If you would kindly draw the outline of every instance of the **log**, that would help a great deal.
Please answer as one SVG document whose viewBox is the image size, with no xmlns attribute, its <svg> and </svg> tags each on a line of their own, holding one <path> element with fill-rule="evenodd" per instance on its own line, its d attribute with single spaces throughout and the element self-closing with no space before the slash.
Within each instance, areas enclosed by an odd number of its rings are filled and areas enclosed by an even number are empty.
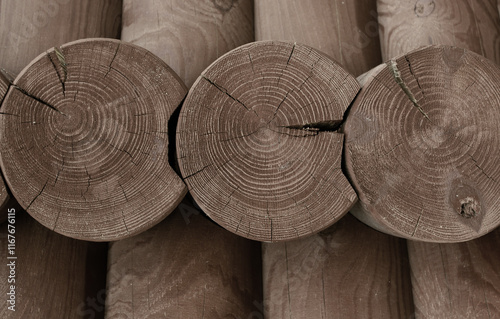
<svg viewBox="0 0 500 319">
<path fill-rule="evenodd" d="M 410 318 L 414 311 L 411 293 L 410 277 L 407 272 L 408 262 L 405 242 L 391 237 L 376 231 L 356 220 L 351 215 L 347 215 L 333 226 L 317 235 L 294 241 L 263 245 L 263 266 L 265 318 Z"/>
<path fill-rule="evenodd" d="M 0 318 L 87 318 L 91 314 L 96 318 L 102 318 L 104 303 L 97 303 L 95 307 L 90 301 L 97 299 L 98 291 L 94 288 L 99 286 L 99 279 L 88 275 L 99 272 L 97 255 L 99 248 L 104 243 L 90 243 L 69 238 L 53 232 L 39 224 L 18 206 L 14 205 L 10 207 L 9 221 L 16 220 L 9 225 L 16 227 L 7 229 L 7 224 L 2 224 L 0 234 L 0 257 L 6 264 L 0 268 L 0 276 L 5 279 L 0 281 L 0 289 L 4 294 L 4 299 L 0 305 Z M 15 251 L 13 255 L 9 253 L 8 245 L 12 238 L 7 238 L 13 228 L 16 243 L 9 247 Z M 12 305 L 8 300 L 12 300 L 11 295 L 15 296 L 15 312 L 7 308 Z M 17 259 L 8 259 L 8 257 L 17 257 Z"/>
<path fill-rule="evenodd" d="M 371 75 L 351 109 L 345 125 L 346 143 L 346 167 L 352 183 L 358 194 L 360 201 L 353 212 L 357 217 L 372 227 L 392 235 L 428 242 L 460 242 L 479 237 L 491 231 L 500 224 L 500 185 L 495 182 L 500 176 L 500 155 L 498 127 L 500 115 L 497 111 L 500 104 L 500 68 L 492 62 L 468 50 L 444 46 L 430 46 L 409 53 L 404 56 L 390 60 Z"/>
<path fill-rule="evenodd" d="M 39 56 L 18 75 L 9 90 L 3 104 L 0 118 L 1 168 L 11 191 L 23 208 L 43 225 L 59 233 L 74 238 L 95 241 L 110 241 L 131 236 L 151 227 L 166 217 L 180 202 L 186 191 L 186 187 L 170 166 L 168 160 L 168 119 L 186 95 L 186 87 L 165 63 L 145 49 L 116 40 L 104 39 L 92 39 L 75 41 L 47 51 Z"/>
<path fill-rule="evenodd" d="M 311 1 L 291 0 L 277 0 L 273 1 L 261 0 L 255 0 L 255 22 L 256 40 L 277 40 L 295 42 L 306 44 L 328 54 L 342 65 L 349 72 L 357 76 L 376 66 L 381 62 L 380 47 L 378 36 L 377 15 L 375 2 L 371 0 L 352 1 L 338 0 L 315 0 Z"/>
<path fill-rule="evenodd" d="M 261 254 L 260 245 L 233 234 L 208 221 L 205 216 L 187 201 L 184 201 L 175 212 L 163 222 L 151 229 L 139 235 L 112 243 L 109 251 L 108 292 L 106 303 L 106 318 L 253 318 L 254 313 L 259 313 L 258 306 L 262 299 Z"/>
<path fill-rule="evenodd" d="M 253 26 L 253 0 L 177 0 L 167 1 L 145 0 L 123 0 L 123 27 L 121 36 L 122 40 L 136 44 L 146 48 L 164 60 L 181 78 L 189 88 L 206 67 L 221 55 L 236 47 L 252 41 L 254 37 Z"/>
<path fill-rule="evenodd" d="M 500 317 L 500 269 L 499 265 L 500 255 L 499 245 L 500 241 L 500 230 L 495 231 L 481 238 L 463 243 L 453 244 L 441 244 L 414 242 L 409 242 L 408 247 L 412 272 L 413 293 L 416 311 L 415 318 L 495 318 Z"/>
<path fill-rule="evenodd" d="M 191 89 L 182 107 L 177 128 L 177 154 L 181 173 L 193 197 L 204 212 L 221 226 L 244 237 L 261 241 L 282 241 L 306 236 L 326 228 L 346 214 L 356 200 L 356 195 L 341 171 L 341 155 L 343 135 L 336 132 L 347 108 L 359 90 L 359 86 L 355 79 L 338 65 L 323 54 L 308 46 L 283 42 L 261 41 L 242 46 L 221 57 L 202 73 Z"/>
<path fill-rule="evenodd" d="M 120 33 L 122 0 L 83 0 L 79 1 L 65 0 L 21 0 L 19 1 L 1 1 L 0 6 L 1 15 L 0 20 L 0 30 L 6 30 L 0 34 L 0 60 L 3 66 L 12 74 L 17 74 L 31 61 L 42 52 L 53 47 L 58 47 L 65 43 L 79 39 L 96 37 L 119 38 Z"/>
<path fill-rule="evenodd" d="M 475 1 L 463 0 L 419 0 L 415 1 L 377 0 L 377 9 L 379 17 L 380 35 L 383 60 L 387 60 L 426 45 L 448 45 L 466 48 L 493 60 L 500 60 L 500 17 L 495 0 L 479 0 Z"/>
</svg>

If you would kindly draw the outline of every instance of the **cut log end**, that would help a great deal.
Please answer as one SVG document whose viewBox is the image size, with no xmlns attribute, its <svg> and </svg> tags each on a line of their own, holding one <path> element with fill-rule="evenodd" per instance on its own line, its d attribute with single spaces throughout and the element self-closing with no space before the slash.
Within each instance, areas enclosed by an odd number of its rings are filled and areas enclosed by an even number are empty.
<svg viewBox="0 0 500 319">
<path fill-rule="evenodd" d="M 347 170 L 361 201 L 355 215 L 372 226 L 387 233 L 412 239 L 433 242 L 457 242 L 469 240 L 485 234 L 500 224 L 500 147 L 500 116 L 497 111 L 500 104 L 500 70 L 497 65 L 472 52 L 457 48 L 442 46 L 432 46 L 417 50 L 391 61 L 376 74 L 371 76 L 353 105 L 345 125 Z"/>
<path fill-rule="evenodd" d="M 337 131 L 345 111 L 359 90 L 356 80 L 334 62 L 310 47 L 291 43 L 263 41 L 242 46 L 226 54 L 209 67 L 195 83 L 182 108 L 177 133 L 177 150 L 181 172 L 195 200 L 213 220 L 229 230 L 245 237 L 263 241 L 281 241 L 305 236 L 326 228 L 346 213 L 356 200 L 356 195 L 341 171 L 343 135 Z"/>
<path fill-rule="evenodd" d="M 101 39 L 91 39 L 73 42 L 50 50 L 38 57 L 21 72 L 9 89 L 2 107 L 0 118 L 1 165 L 10 189 L 23 208 L 42 224 L 64 235 L 80 239 L 99 241 L 115 240 L 130 236 L 150 227 L 160 221 L 174 209 L 186 193 L 186 187 L 168 163 L 168 119 L 187 93 L 186 87 L 167 65 L 158 58 L 144 49 L 115 40 Z"/>
</svg>

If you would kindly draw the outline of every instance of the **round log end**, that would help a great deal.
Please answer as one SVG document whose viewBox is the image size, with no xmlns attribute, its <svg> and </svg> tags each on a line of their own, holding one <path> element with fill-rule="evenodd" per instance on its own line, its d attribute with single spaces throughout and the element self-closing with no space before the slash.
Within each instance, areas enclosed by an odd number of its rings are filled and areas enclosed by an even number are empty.
<svg viewBox="0 0 500 319">
<path fill-rule="evenodd" d="M 500 86 L 500 69 L 496 64 L 473 52 L 454 47 L 440 46 L 429 46 L 390 61 L 368 80 L 351 109 L 345 126 L 346 142 L 346 163 L 348 174 L 359 196 L 360 202 L 353 212 L 359 219 L 384 232 L 410 239 L 432 242 L 459 242 L 473 239 L 489 232 L 500 224 Z"/>
<path fill-rule="evenodd" d="M 326 228 L 345 214 L 358 198 L 340 169 L 344 137 L 338 129 L 347 108 L 359 90 L 359 85 L 353 77 L 325 55 L 307 46 L 291 43 L 264 41 L 241 46 L 221 57 L 203 72 L 190 91 L 182 108 L 177 129 L 177 152 L 181 173 L 193 197 L 206 214 L 226 229 L 247 238 L 263 241 L 283 241 L 308 235 Z"/>
<path fill-rule="evenodd" d="M 88 39 L 69 43 L 59 48 L 54 48 L 39 56 L 19 74 L 10 87 L 1 109 L 0 123 L 1 167 L 11 191 L 23 208 L 43 225 L 69 237 L 94 241 L 111 241 L 134 235 L 156 224 L 170 213 L 180 202 L 187 190 L 184 184 L 168 163 L 168 121 L 175 108 L 179 106 L 187 91 L 186 87 L 165 63 L 145 49 L 116 40 L 102 39 Z"/>
</svg>

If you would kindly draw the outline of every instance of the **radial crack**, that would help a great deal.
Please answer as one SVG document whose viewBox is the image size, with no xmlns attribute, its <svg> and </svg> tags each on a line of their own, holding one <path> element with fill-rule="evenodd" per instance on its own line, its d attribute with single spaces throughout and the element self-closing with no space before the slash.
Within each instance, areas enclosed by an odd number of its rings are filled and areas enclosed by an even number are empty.
<svg viewBox="0 0 500 319">
<path fill-rule="evenodd" d="M 65 95 L 65 82 L 67 78 L 67 65 L 64 54 L 62 52 L 59 48 L 55 47 L 53 48 L 59 63 L 63 71 L 63 75 L 61 75 L 54 61 L 49 53 L 47 53 L 47 56 L 51 63 L 57 75 L 62 87 L 64 97 Z"/>
<path fill-rule="evenodd" d="M 295 125 L 283 126 L 290 129 L 300 130 L 311 131 L 320 132 L 324 131 L 331 132 L 337 132 L 338 130 L 341 126 L 343 122 L 342 120 L 329 120 L 325 121 L 322 121 L 311 123 L 300 125 Z"/>
<path fill-rule="evenodd" d="M 14 88 L 19 91 L 23 94 L 30 98 L 35 100 L 40 103 L 65 116 L 67 115 L 60 111 L 56 108 L 56 107 L 41 99 L 33 95 L 28 93 L 27 91 L 16 85 L 13 85 Z"/>
<path fill-rule="evenodd" d="M 401 88 L 406 95 L 407 95 L 409 99 L 418 110 L 423 114 L 426 119 L 430 120 L 430 119 L 419 104 L 418 103 L 418 102 L 406 84 L 403 80 L 401 76 L 401 74 L 398 68 L 396 60 L 390 60 L 387 64 L 396 82 Z"/>
<path fill-rule="evenodd" d="M 225 94 L 230 98 L 243 106 L 246 110 L 251 111 L 245 104 L 238 99 L 232 96 L 228 91 L 228 90 L 214 82 L 208 78 L 202 75 L 203 80 L 204 79 L 215 87 L 220 91 Z"/>
</svg>

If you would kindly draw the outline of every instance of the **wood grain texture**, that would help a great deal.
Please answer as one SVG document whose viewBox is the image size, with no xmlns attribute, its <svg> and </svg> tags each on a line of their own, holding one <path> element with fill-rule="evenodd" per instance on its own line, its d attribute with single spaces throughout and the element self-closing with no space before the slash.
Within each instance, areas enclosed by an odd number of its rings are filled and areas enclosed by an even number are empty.
<svg viewBox="0 0 500 319">
<path fill-rule="evenodd" d="M 64 235 L 84 240 L 103 241 L 115 240 L 133 235 L 153 226 L 168 215 L 180 202 L 186 191 L 185 185 L 168 163 L 168 120 L 183 99 L 187 90 L 181 81 L 164 62 L 143 48 L 116 40 L 104 39 L 86 39 L 69 43 L 41 54 L 15 79 L 3 103 L 0 118 L 1 168 L 11 191 L 23 208 L 45 226 Z"/>
<path fill-rule="evenodd" d="M 434 44 L 455 46 L 469 49 L 494 61 L 500 61 L 500 18 L 496 0 L 403 0 L 377 0 L 377 9 L 379 17 L 380 34 L 382 53 L 382 57 L 387 60 L 423 46 Z"/>
<path fill-rule="evenodd" d="M 5 264 L 0 269 L 0 276 L 5 279 L 0 281 L 0 290 L 5 299 L 0 304 L 0 318 L 82 318 L 86 296 L 86 286 L 88 282 L 85 269 L 88 249 L 88 243 L 76 240 L 59 235 L 42 226 L 34 220 L 24 211 L 16 209 L 15 233 L 16 241 L 15 253 L 16 257 L 15 279 L 16 293 L 16 312 L 7 309 L 8 305 L 5 298 L 10 289 L 10 285 L 7 281 L 10 270 Z M 3 223 L 0 227 L 0 258 L 6 263 L 10 262 L 7 258 L 7 225 Z"/>
<path fill-rule="evenodd" d="M 122 39 L 146 48 L 164 60 L 181 78 L 189 88 L 206 67 L 224 53 L 243 44 L 253 41 L 254 37 L 253 26 L 253 0 L 247 0 L 124 0 Z"/>
<path fill-rule="evenodd" d="M 349 214 L 332 227 L 316 235 L 296 241 L 263 245 L 264 310 L 266 318 L 285 318 L 289 319 L 310 318 L 410 318 L 413 313 L 413 309 L 406 245 L 405 241 L 399 240 L 376 231 L 363 224 Z"/>
<path fill-rule="evenodd" d="M 500 318 L 500 228 L 488 234 L 475 240 L 464 243 L 454 244 L 433 244 L 408 241 L 408 248 L 411 266 L 413 292 L 417 319 L 424 318 L 453 318 L 457 319 L 480 318 Z"/>
<path fill-rule="evenodd" d="M 255 28 L 257 40 L 276 40 L 296 42 L 308 45 L 324 52 L 332 57 L 347 70 L 356 76 L 379 64 L 381 60 L 378 32 L 376 6 L 375 1 L 369 0 L 354 1 L 350 0 L 315 0 L 311 1 L 291 0 L 278 0 L 274 1 L 260 0 L 255 0 Z"/>
<path fill-rule="evenodd" d="M 157 226 L 137 236 L 112 243 L 109 254 L 108 281 L 108 293 L 106 303 L 106 318 L 167 318 L 171 319 L 198 318 L 250 318 L 254 312 L 259 312 L 256 306 L 262 302 L 261 252 L 260 246 L 256 243 L 234 235 L 211 222 L 189 203 L 185 200 L 175 212 Z"/>
<path fill-rule="evenodd" d="M 181 110 L 177 132 L 177 152 L 181 173 L 191 193 L 204 212 L 226 229 L 248 238 L 263 241 L 280 241 L 303 237 L 326 228 L 346 214 L 357 198 L 341 169 L 343 134 L 336 131 L 348 106 L 359 90 L 357 81 L 336 63 L 311 47 L 285 42 L 261 41 L 242 46 L 221 57 L 202 73 L 188 94 Z"/>
<path fill-rule="evenodd" d="M 65 43 L 78 39 L 98 37 L 119 38 L 120 32 L 122 5 L 122 0 L 83 0 L 79 1 L 69 0 L 25 0 L 17 1 L 1 0 L 0 5 L 0 47 L 0 60 L 5 69 L 14 74 L 18 74 L 28 63 L 42 52 L 53 47 L 58 47 Z"/>
<path fill-rule="evenodd" d="M 500 225 L 500 185 L 496 182 L 500 176 L 499 161 L 500 155 L 498 127 L 500 122 L 500 116 L 497 111 L 500 104 L 500 68 L 492 62 L 470 51 L 458 48 L 442 46 L 431 46 L 411 52 L 402 57 L 392 60 L 364 87 L 351 109 L 345 126 L 346 142 L 346 168 L 360 199 L 358 209 L 353 211 L 357 217 L 384 232 L 412 239 L 433 242 L 458 242 L 480 237 Z"/>
</svg>

